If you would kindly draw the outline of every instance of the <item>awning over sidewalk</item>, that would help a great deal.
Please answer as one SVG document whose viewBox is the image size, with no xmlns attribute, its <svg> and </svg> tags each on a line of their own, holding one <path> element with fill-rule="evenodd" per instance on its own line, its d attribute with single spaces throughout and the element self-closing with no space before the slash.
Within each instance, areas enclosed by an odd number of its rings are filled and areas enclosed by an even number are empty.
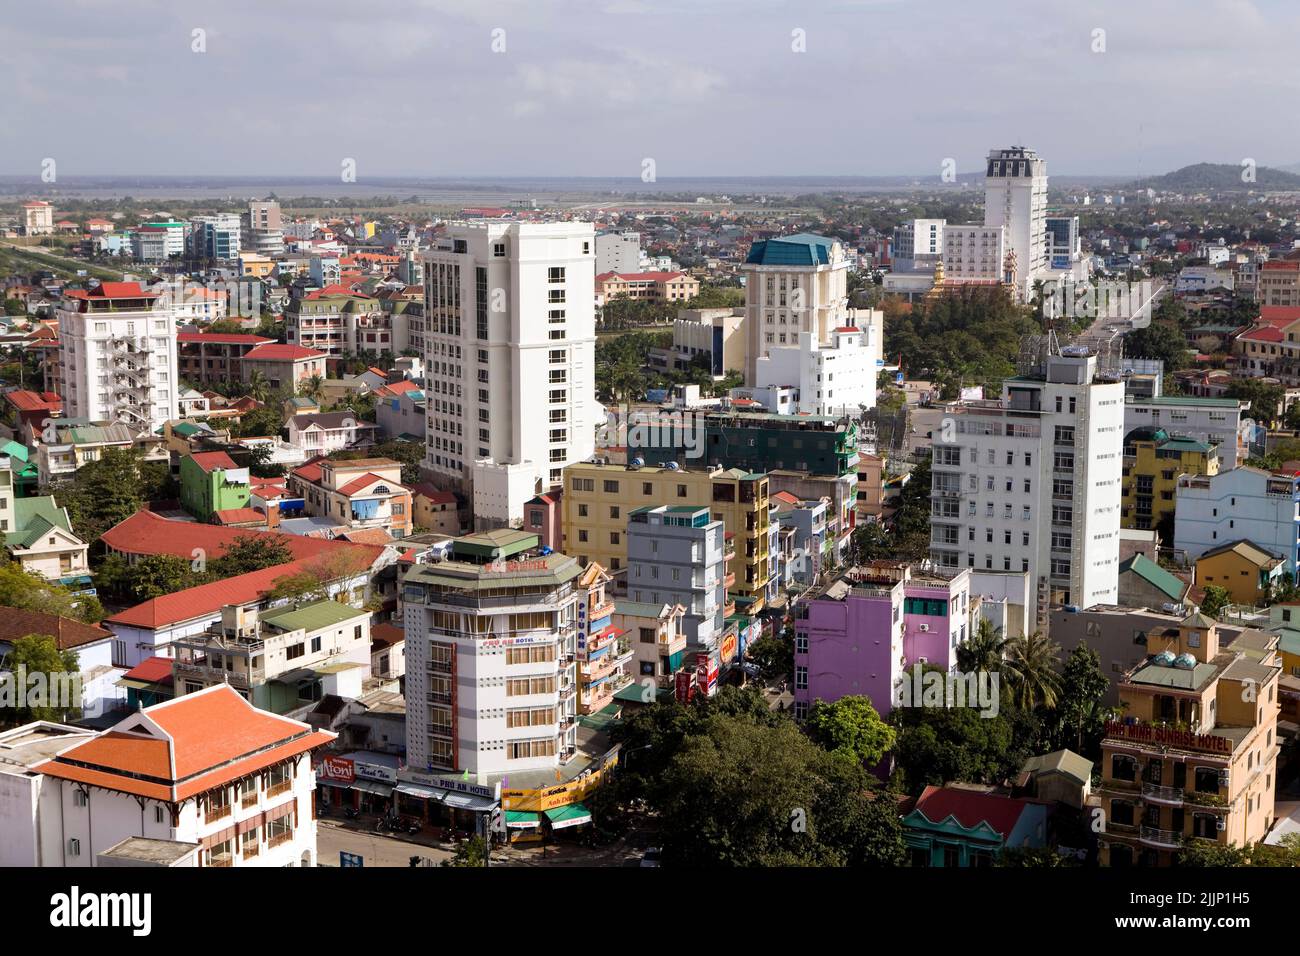
<svg viewBox="0 0 1300 956">
<path fill-rule="evenodd" d="M 448 792 L 442 801 L 446 806 L 478 812 L 486 812 L 492 809 L 497 805 L 497 801 L 471 794 L 452 792 Z"/>
<path fill-rule="evenodd" d="M 409 796 L 421 799 L 443 800 L 444 795 L 444 791 L 442 791 L 412 783 L 403 781 L 398 783 L 396 787 L 396 792 Z"/>
<path fill-rule="evenodd" d="M 582 803 L 576 803 L 545 811 L 552 830 L 556 830 L 590 823 L 592 819 L 590 813 Z"/>
<path fill-rule="evenodd" d="M 378 795 L 386 798 L 391 797 L 394 790 L 394 786 L 363 780 L 357 780 L 351 785 L 356 789 L 364 792 Z"/>
<path fill-rule="evenodd" d="M 540 826 L 540 814 L 534 812 L 512 811 L 506 811 L 505 816 L 507 828 L 516 829 L 532 829 Z"/>
</svg>

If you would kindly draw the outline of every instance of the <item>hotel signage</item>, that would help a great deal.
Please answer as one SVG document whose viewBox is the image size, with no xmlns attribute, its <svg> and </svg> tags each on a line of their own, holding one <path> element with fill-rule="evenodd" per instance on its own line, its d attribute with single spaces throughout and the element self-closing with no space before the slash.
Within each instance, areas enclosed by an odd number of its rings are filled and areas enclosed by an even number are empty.
<svg viewBox="0 0 1300 956">
<path fill-rule="evenodd" d="M 1147 743 L 1178 748 L 1230 755 L 1233 750 L 1233 743 L 1227 738 L 1141 724 L 1133 724 L 1111 721 L 1106 724 L 1106 735 L 1142 743 Z"/>
<path fill-rule="evenodd" d="M 355 767 L 352 760 L 334 756 L 326 756 L 318 768 L 318 775 L 324 779 L 345 783 L 352 783 L 355 778 Z"/>
</svg>

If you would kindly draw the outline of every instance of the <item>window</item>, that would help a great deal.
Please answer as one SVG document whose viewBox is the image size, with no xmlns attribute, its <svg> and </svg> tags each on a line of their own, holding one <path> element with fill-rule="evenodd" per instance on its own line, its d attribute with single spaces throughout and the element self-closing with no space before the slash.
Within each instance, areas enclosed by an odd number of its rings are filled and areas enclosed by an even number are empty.
<svg viewBox="0 0 1300 956">
<path fill-rule="evenodd" d="M 797 666 L 795 668 L 795 688 L 798 690 L 806 690 L 808 687 L 808 668 L 805 666 Z"/>
</svg>

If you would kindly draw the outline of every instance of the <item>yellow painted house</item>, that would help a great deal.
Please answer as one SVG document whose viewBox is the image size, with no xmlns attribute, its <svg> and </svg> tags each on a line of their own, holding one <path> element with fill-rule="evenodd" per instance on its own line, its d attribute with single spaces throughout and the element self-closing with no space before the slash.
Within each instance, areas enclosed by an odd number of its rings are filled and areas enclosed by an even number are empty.
<svg viewBox="0 0 1300 956">
<path fill-rule="evenodd" d="M 1154 529 L 1166 518 L 1172 523 L 1175 510 L 1175 497 L 1179 475 L 1216 475 L 1219 469 L 1218 446 L 1183 436 L 1170 436 L 1162 427 L 1142 426 L 1129 432 L 1125 437 L 1122 476 L 1121 527 L 1140 530 Z"/>
<path fill-rule="evenodd" d="M 1196 582 L 1199 587 L 1217 586 L 1227 589 L 1235 603 L 1253 605 L 1265 603 L 1269 597 L 1273 586 L 1280 581 L 1285 569 L 1285 559 L 1242 538 L 1207 551 L 1196 560 Z"/>
</svg>

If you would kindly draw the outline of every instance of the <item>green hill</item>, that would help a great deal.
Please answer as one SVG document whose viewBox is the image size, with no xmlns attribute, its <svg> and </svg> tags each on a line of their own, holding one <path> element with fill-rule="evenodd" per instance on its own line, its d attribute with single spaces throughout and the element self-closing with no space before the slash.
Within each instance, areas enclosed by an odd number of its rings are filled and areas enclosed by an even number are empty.
<svg viewBox="0 0 1300 956">
<path fill-rule="evenodd" d="M 1262 166 L 1255 168 L 1255 182 L 1246 182 L 1242 180 L 1243 166 L 1227 164 L 1200 163 L 1187 166 L 1169 173 L 1135 182 L 1134 187 L 1179 192 L 1270 190 L 1300 190 L 1300 175 L 1274 168 Z"/>
</svg>

